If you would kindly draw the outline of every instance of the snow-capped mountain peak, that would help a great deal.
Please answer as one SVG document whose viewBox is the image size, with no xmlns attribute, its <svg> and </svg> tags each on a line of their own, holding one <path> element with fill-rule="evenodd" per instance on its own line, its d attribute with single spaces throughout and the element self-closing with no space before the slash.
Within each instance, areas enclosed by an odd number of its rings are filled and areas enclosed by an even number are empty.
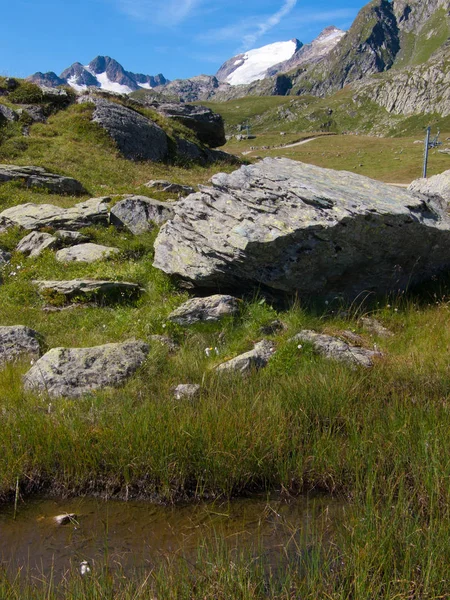
<svg viewBox="0 0 450 600">
<path fill-rule="evenodd" d="M 252 82 L 266 77 L 268 69 L 277 64 L 289 60 L 302 46 L 301 42 L 295 39 L 285 42 L 278 42 L 261 47 L 236 56 L 232 58 L 222 65 L 217 74 L 218 79 L 232 85 L 248 84 Z"/>
<path fill-rule="evenodd" d="M 127 71 L 115 60 L 107 56 L 98 56 L 87 65 L 83 65 L 79 62 L 75 63 L 61 73 L 59 78 L 53 73 L 37 73 L 28 79 L 39 84 L 50 85 L 57 85 L 68 84 L 77 91 L 82 91 L 92 87 L 122 94 L 128 94 L 141 88 L 146 89 L 151 89 L 158 86 L 163 85 L 168 82 L 162 74 L 154 76 L 133 73 Z"/>
</svg>

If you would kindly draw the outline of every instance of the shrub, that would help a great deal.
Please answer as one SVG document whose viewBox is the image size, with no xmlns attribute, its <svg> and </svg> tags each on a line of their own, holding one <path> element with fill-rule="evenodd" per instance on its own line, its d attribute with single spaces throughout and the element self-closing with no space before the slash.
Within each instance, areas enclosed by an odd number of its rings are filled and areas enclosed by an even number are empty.
<svg viewBox="0 0 450 600">
<path fill-rule="evenodd" d="M 30 82 L 22 82 L 19 87 L 10 93 L 8 98 L 12 103 L 19 104 L 30 104 L 39 103 L 43 101 L 43 93 L 41 89 L 37 85 Z"/>
</svg>

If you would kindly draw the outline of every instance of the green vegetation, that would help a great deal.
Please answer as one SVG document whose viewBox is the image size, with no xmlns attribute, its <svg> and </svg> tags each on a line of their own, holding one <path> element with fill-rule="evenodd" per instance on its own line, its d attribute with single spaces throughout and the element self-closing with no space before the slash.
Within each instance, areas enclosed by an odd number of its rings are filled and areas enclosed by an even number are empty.
<svg viewBox="0 0 450 600">
<path fill-rule="evenodd" d="M 27 361 L 0 369 L 0 498 L 12 502 L 17 484 L 22 498 L 32 493 L 87 494 L 121 497 L 140 496 L 173 502 L 277 490 L 292 495 L 319 490 L 350 502 L 347 519 L 326 544 L 318 543 L 287 557 L 282 574 L 269 571 L 264 555 L 254 558 L 218 547 L 205 547 L 194 570 L 186 561 L 166 562 L 142 579 L 131 580 L 101 569 L 85 580 L 75 572 L 66 576 L 58 588 L 50 575 L 44 573 L 40 582 L 12 580 L 0 574 L 0 597 L 7 599 L 99 598 L 123 600 L 143 598 L 254 599 L 270 598 L 393 599 L 446 598 L 449 594 L 450 447 L 448 443 L 450 374 L 448 365 L 450 292 L 449 281 L 437 281 L 423 290 L 363 305 L 273 305 L 261 295 L 244 298 L 240 316 L 217 324 L 201 324 L 185 329 L 167 322 L 168 313 L 189 297 L 165 275 L 152 267 L 154 234 L 135 236 L 112 228 L 91 227 L 83 230 L 93 241 L 121 248 L 119 257 L 98 263 L 60 265 L 49 250 L 33 260 L 13 252 L 11 263 L 3 269 L 0 289 L 1 325 L 25 324 L 41 332 L 47 348 L 89 346 L 134 338 L 148 340 L 151 334 L 170 334 L 181 346 L 175 354 L 153 342 L 147 362 L 125 386 L 79 399 L 53 399 L 24 392 L 21 377 L 30 368 Z M 121 158 L 106 133 L 90 121 L 92 106 L 76 104 L 50 117 L 48 124 L 33 124 L 26 139 L 13 129 L 0 145 L 0 162 L 35 164 L 78 178 L 93 196 L 149 192 L 143 184 L 151 178 L 164 178 L 187 184 L 203 183 L 225 166 L 183 168 L 164 164 L 132 163 Z M 411 138 L 384 139 L 341 135 L 321 138 L 302 146 L 275 152 L 328 167 L 345 168 L 393 182 L 413 179 L 422 148 Z M 279 130 L 287 131 L 286 141 L 295 142 L 326 116 L 335 123 L 329 131 L 363 121 L 361 114 L 339 113 L 348 96 L 343 91 L 340 101 L 282 98 L 248 98 L 213 107 L 222 112 L 230 129 L 248 118 L 266 143 L 280 139 Z M 32 281 L 37 278 L 68 279 L 79 277 L 97 277 L 138 282 L 145 290 L 143 297 L 111 307 L 81 308 L 47 313 Z M 303 327 L 333 333 L 349 330 L 359 333 L 368 347 L 376 343 L 385 355 L 370 372 L 323 359 L 287 340 Z M 259 328 L 278 318 L 286 324 L 286 330 L 271 337 L 279 351 L 267 368 L 246 378 L 216 375 L 213 366 L 248 349 L 263 336 Z M 28 190 L 10 183 L 0 185 L 0 209 L 24 202 L 53 203 L 67 207 L 79 200 Z M 363 312 L 370 312 L 396 334 L 388 340 L 371 336 L 359 324 Z M 180 383 L 202 383 L 201 396 L 194 402 L 173 400 L 172 387 Z M 23 232 L 14 229 L 0 235 L 0 247 L 13 251 Z M 432 154 L 430 168 L 443 171 L 447 157 Z M 219 356 L 206 356 L 205 348 L 218 346 Z M 409 121 L 408 133 L 423 126 Z M 290 121 L 282 110 L 298 115 Z M 312 113 L 320 115 L 304 127 Z M 259 145 L 258 138 L 241 144 Z M 301 108 L 312 112 L 302 117 Z"/>
</svg>

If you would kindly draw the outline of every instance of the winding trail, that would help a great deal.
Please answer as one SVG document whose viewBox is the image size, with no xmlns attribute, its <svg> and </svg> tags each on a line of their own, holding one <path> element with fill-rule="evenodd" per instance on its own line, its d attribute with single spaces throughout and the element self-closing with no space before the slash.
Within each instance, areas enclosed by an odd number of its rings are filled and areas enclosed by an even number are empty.
<svg viewBox="0 0 450 600">
<path fill-rule="evenodd" d="M 290 148 L 306 144 L 307 143 L 311 142 L 317 139 L 319 139 L 319 137 L 327 137 L 325 136 L 316 136 L 318 137 L 313 137 L 305 139 L 302 140 L 297 142 L 285 145 L 272 147 L 271 146 L 270 150 L 277 150 Z M 255 148 L 254 150 L 250 150 L 243 152 L 242 151 L 242 155 L 246 155 L 250 154 L 259 150 L 261 150 L 261 148 Z"/>
</svg>

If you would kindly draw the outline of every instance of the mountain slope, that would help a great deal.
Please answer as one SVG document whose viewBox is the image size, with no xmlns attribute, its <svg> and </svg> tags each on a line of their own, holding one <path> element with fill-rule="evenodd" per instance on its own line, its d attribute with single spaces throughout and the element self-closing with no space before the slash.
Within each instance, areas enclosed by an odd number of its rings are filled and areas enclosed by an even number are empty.
<svg viewBox="0 0 450 600">
<path fill-rule="evenodd" d="M 302 48 L 303 44 L 296 39 L 285 42 L 278 42 L 261 47 L 233 57 L 227 61 L 221 66 L 216 75 L 218 80 L 234 85 L 248 84 L 260 79 L 266 78 L 270 68 L 278 64 L 282 64 L 292 58 L 298 50 Z"/>
</svg>

